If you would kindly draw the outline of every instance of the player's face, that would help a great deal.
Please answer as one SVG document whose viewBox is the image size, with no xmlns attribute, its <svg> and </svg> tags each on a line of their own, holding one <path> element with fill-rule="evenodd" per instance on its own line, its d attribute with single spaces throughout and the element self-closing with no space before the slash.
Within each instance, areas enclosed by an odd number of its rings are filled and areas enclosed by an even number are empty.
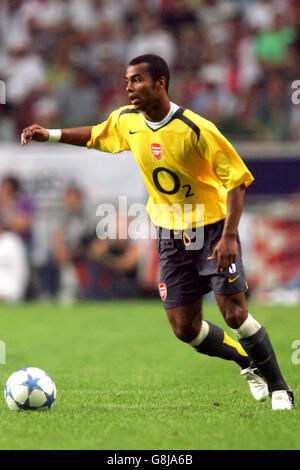
<svg viewBox="0 0 300 470">
<path fill-rule="evenodd" d="M 143 112 L 147 112 L 159 101 L 160 97 L 161 87 L 159 82 L 154 82 L 151 76 L 147 70 L 149 66 L 145 63 L 129 66 L 127 69 L 125 78 L 126 82 L 126 90 L 128 94 L 131 104 L 137 109 Z"/>
</svg>

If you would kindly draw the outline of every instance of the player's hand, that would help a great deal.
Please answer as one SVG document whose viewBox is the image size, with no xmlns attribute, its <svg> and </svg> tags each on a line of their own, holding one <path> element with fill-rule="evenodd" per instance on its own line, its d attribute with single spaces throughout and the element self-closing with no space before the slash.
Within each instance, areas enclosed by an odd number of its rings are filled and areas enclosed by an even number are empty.
<svg viewBox="0 0 300 470">
<path fill-rule="evenodd" d="M 216 245 L 212 253 L 207 259 L 210 260 L 217 258 L 217 273 L 221 273 L 225 271 L 233 263 L 235 263 L 238 251 L 238 247 L 236 237 L 222 237 Z"/>
<path fill-rule="evenodd" d="M 49 133 L 48 130 L 36 124 L 34 124 L 24 129 L 23 130 L 21 134 L 21 145 L 23 146 L 27 144 L 30 140 L 33 140 L 39 142 L 43 142 L 48 141 L 49 137 Z"/>
</svg>

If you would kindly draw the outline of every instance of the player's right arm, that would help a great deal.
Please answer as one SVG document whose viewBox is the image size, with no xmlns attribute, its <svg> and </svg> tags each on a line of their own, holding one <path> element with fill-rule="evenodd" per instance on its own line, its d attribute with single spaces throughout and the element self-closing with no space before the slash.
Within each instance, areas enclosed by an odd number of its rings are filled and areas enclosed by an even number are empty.
<svg viewBox="0 0 300 470">
<path fill-rule="evenodd" d="M 91 137 L 92 126 L 86 126 L 84 127 L 79 127 L 73 128 L 61 129 L 61 137 L 59 142 L 74 145 L 81 146 L 85 146 Z M 31 140 L 38 142 L 48 142 L 50 134 L 48 130 L 45 128 L 36 124 L 34 124 L 22 130 L 21 137 L 21 145 L 24 146 Z"/>
<path fill-rule="evenodd" d="M 24 146 L 31 140 L 39 142 L 58 142 L 96 149 L 103 152 L 112 153 L 119 153 L 125 150 L 131 150 L 127 138 L 128 131 L 126 127 L 121 130 L 120 123 L 120 116 L 124 110 L 132 108 L 127 106 L 116 110 L 111 113 L 107 120 L 94 126 L 89 126 L 72 128 L 58 129 L 47 129 L 36 124 L 31 125 L 23 130 L 21 136 L 21 145 Z"/>
</svg>

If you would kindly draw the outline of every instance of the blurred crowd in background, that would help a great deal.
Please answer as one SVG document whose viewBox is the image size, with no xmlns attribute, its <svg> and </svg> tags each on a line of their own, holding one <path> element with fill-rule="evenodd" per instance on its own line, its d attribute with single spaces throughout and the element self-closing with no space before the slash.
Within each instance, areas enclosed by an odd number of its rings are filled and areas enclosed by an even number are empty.
<svg viewBox="0 0 300 470">
<path fill-rule="evenodd" d="M 118 216 L 116 223 L 116 235 L 114 239 L 100 239 L 95 229 L 95 220 L 87 203 L 84 191 L 76 183 L 71 183 L 65 187 L 61 196 L 63 202 L 53 218 L 54 226 L 48 245 L 46 258 L 37 265 L 32 256 L 34 249 L 34 227 L 37 209 L 34 198 L 25 191 L 20 179 L 13 175 L 5 175 L 0 184 L 0 301 L 12 303 L 30 299 L 57 300 L 63 303 L 68 303 L 77 300 L 96 300 L 114 298 L 151 297 L 156 295 L 156 270 L 155 281 L 149 288 L 146 281 L 140 273 L 143 258 L 139 245 L 128 237 L 124 239 L 118 236 L 121 224 L 125 223 L 124 217 Z"/>
<path fill-rule="evenodd" d="M 300 79 L 300 0 L 0 0 L 0 83 L 6 87 L 6 103 L 0 106 L 0 142 L 18 142 L 21 130 L 34 122 L 49 128 L 71 127 L 96 124 L 106 119 L 113 109 L 128 104 L 124 76 L 128 62 L 137 55 L 150 52 L 163 56 L 171 68 L 170 100 L 188 108 L 213 121 L 230 141 L 266 143 L 300 142 L 300 106 L 292 102 L 293 84 Z M 91 299 L 157 296 L 156 286 L 158 270 L 155 242 L 146 249 L 129 240 L 98 240 L 83 190 L 76 184 L 67 186 L 61 196 L 62 211 L 53 213 L 55 228 L 48 243 L 47 258 L 37 265 L 32 260 L 33 236 L 38 208 L 35 200 L 25 192 L 21 180 L 13 174 L 6 174 L 0 183 L 0 301 L 14 302 L 31 298 L 58 299 L 65 302 L 81 299 Z M 300 273 L 298 264 L 294 270 Z"/>
<path fill-rule="evenodd" d="M 6 83 L 6 105 L 0 108 L 0 140 L 18 140 L 20 129 L 34 122 L 53 128 L 92 124 L 104 121 L 113 109 L 128 103 L 125 91 L 124 72 L 129 60 L 140 54 L 150 52 L 163 56 L 171 67 L 170 99 L 180 105 L 187 107 L 213 121 L 230 139 L 266 141 L 300 140 L 300 107 L 292 104 L 292 81 L 300 79 L 300 0 L 0 0 L 0 79 Z"/>
</svg>

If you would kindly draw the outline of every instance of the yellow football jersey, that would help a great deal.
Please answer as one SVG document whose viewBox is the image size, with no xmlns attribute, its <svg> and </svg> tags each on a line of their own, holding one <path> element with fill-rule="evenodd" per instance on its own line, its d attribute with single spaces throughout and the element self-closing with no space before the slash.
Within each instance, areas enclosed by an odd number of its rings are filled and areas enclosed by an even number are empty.
<svg viewBox="0 0 300 470">
<path fill-rule="evenodd" d="M 152 221 L 156 225 L 169 229 L 182 230 L 214 223 L 226 217 L 227 205 L 227 192 L 244 183 L 246 188 L 254 179 L 244 163 L 233 147 L 220 132 L 213 123 L 187 109 L 179 108 L 168 123 L 156 130 L 152 130 L 147 124 L 143 115 L 132 106 L 124 106 L 112 112 L 107 121 L 93 127 L 87 147 L 110 153 L 118 153 L 125 150 L 131 150 L 140 168 L 149 196 L 147 210 Z"/>
</svg>

